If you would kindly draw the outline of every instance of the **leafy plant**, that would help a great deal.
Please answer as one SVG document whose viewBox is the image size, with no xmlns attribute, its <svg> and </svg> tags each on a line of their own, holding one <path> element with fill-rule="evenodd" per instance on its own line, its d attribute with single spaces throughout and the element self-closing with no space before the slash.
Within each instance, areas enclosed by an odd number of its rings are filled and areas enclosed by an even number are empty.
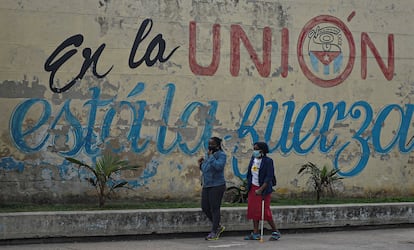
<svg viewBox="0 0 414 250">
<path fill-rule="evenodd" d="M 103 207 L 110 194 L 117 188 L 125 187 L 129 183 L 126 181 L 117 181 L 113 178 L 113 174 L 119 171 L 126 170 L 136 170 L 141 166 L 134 166 L 128 165 L 128 162 L 120 159 L 119 157 L 114 157 L 109 154 L 104 155 L 96 161 L 95 167 L 93 167 L 76 159 L 69 157 L 65 157 L 65 159 L 72 163 L 76 164 L 80 168 L 84 167 L 89 171 L 95 176 L 86 178 L 86 179 L 91 185 L 95 187 L 99 201 L 99 207 Z"/>
<path fill-rule="evenodd" d="M 343 178 L 338 176 L 339 169 L 330 169 L 329 171 L 326 165 L 321 169 L 317 167 L 314 163 L 310 162 L 302 165 L 299 169 L 298 174 L 310 174 L 308 181 L 313 187 L 316 193 L 316 201 L 319 203 L 322 194 L 325 189 L 325 191 L 329 190 L 332 195 L 334 193 L 333 188 L 333 183 Z"/>
<path fill-rule="evenodd" d="M 237 186 L 231 186 L 226 189 L 225 196 L 225 200 L 226 200 L 231 203 L 243 203 L 247 202 L 248 193 L 247 186 L 247 179 L 244 179 L 238 176 L 241 182 L 241 184 Z"/>
</svg>

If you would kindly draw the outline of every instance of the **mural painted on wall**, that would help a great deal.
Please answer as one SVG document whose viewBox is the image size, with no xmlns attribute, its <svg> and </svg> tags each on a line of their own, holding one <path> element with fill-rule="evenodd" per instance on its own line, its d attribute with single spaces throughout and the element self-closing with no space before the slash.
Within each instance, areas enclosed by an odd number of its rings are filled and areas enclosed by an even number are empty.
<svg viewBox="0 0 414 250">
<path fill-rule="evenodd" d="M 267 99 L 259 90 L 247 100 L 235 133 L 221 136 L 228 141 L 248 138 L 252 141 L 264 140 L 269 143 L 270 152 L 280 152 L 285 155 L 293 153 L 303 155 L 316 151 L 326 154 L 334 152 L 333 163 L 335 168 L 341 169 L 341 159 L 346 158 L 345 151 L 351 146 L 359 148 L 356 164 L 338 172 L 343 176 L 352 177 L 362 172 L 373 154 L 384 154 L 396 149 L 403 154 L 413 151 L 414 144 L 410 139 L 410 126 L 414 109 L 413 104 L 385 104 L 377 114 L 369 102 L 362 100 L 354 102 L 339 101 L 322 103 L 312 101 L 301 106 L 294 100 L 282 102 Z M 157 131 L 151 138 L 142 137 L 141 133 L 147 113 L 148 100 L 145 94 L 149 82 L 138 82 L 131 89 L 126 99 L 119 100 L 117 96 L 103 99 L 99 86 L 90 88 L 90 98 L 83 101 L 83 108 L 87 114 L 87 122 L 82 122 L 72 111 L 73 99 L 67 99 L 59 106 L 46 99 L 34 98 L 25 100 L 16 106 L 10 118 L 10 133 L 13 142 L 20 151 L 27 154 L 36 153 L 54 145 L 63 136 L 68 148 L 56 152 L 63 156 L 74 156 L 82 152 L 92 158 L 102 153 L 100 145 L 108 143 L 115 116 L 122 110 L 128 110 L 131 118 L 124 135 L 129 144 L 110 149 L 116 152 L 130 151 L 138 155 L 147 151 L 151 140 L 155 141 L 157 151 L 163 155 L 176 151 L 190 156 L 207 148 L 207 140 L 213 133 L 216 114 L 221 101 L 212 99 L 206 102 L 191 99 L 182 109 L 179 116 L 179 128 L 185 129 L 190 118 L 200 109 L 204 109 L 208 114 L 203 122 L 204 126 L 200 137 L 190 141 L 178 129 L 175 133 L 167 130 L 170 125 L 178 122 L 170 120 L 171 110 L 177 97 L 176 83 L 165 83 L 163 90 L 164 99 L 160 118 L 163 124 L 158 126 Z M 394 75 L 394 37 L 392 33 L 386 37 L 388 44 L 387 51 L 379 51 L 369 33 L 361 32 L 360 39 L 361 55 L 356 54 L 354 35 L 347 27 L 347 22 L 351 22 L 356 13 L 352 12 L 345 22 L 333 16 L 323 15 L 317 16 L 304 25 L 297 42 L 297 58 L 290 58 L 289 50 L 291 37 L 287 28 L 283 28 L 279 34 L 273 34 L 270 26 L 263 29 L 262 56 L 258 55 L 241 25 L 235 24 L 230 26 L 230 37 L 231 41 L 229 74 L 237 79 L 240 71 L 240 50 L 243 44 L 261 77 L 267 78 L 278 62 L 272 61 L 271 53 L 272 39 L 281 39 L 279 77 L 286 78 L 289 73 L 289 61 L 297 60 L 302 74 L 312 83 L 322 88 L 330 88 L 343 84 L 354 69 L 356 60 L 360 60 L 360 75 L 362 80 L 366 79 L 370 67 L 378 67 L 386 80 L 391 81 Z M 202 67 L 196 60 L 197 21 L 189 21 L 189 48 L 170 44 L 167 37 L 155 31 L 153 19 L 144 19 L 138 29 L 127 61 L 129 68 L 150 67 L 157 63 L 164 63 L 171 59 L 178 50 L 188 50 L 188 66 L 195 76 L 214 76 L 220 64 L 221 46 L 220 42 L 221 24 L 215 24 L 211 26 L 212 46 L 211 64 Z M 50 91 L 57 93 L 69 92 L 75 85 L 80 84 L 89 69 L 97 80 L 107 77 L 117 65 L 98 70 L 101 57 L 105 52 L 105 43 L 98 45 L 97 49 L 86 47 L 82 43 L 89 34 L 75 34 L 62 41 L 45 61 L 44 70 L 50 73 L 49 83 Z M 63 84 L 56 83 L 61 67 L 74 58 L 82 57 L 83 62 L 79 67 L 79 71 Z M 348 120 L 358 121 L 359 127 L 344 139 L 342 134 L 330 134 L 336 124 Z M 138 179 L 129 183 L 136 187 L 144 185 L 157 173 L 157 163 L 149 164 Z M 389 142 L 382 141 L 383 125 L 392 117 L 399 117 L 393 137 Z M 0 169 L 24 171 L 24 163 L 9 157 L 3 157 L 0 161 Z M 238 148 L 236 143 L 232 151 L 231 167 L 235 175 L 242 177 L 246 174 L 239 169 Z M 25 123 L 26 117 L 35 107 L 41 109 L 41 116 L 28 127 Z M 57 135 L 52 132 L 63 124 L 69 126 L 67 135 Z M 260 130 L 255 126 L 264 119 L 264 110 L 268 112 L 265 130 Z M 64 160 L 59 167 L 62 176 L 70 164 Z M 102 121 L 97 121 L 97 114 L 101 108 L 105 110 Z M 373 55 L 377 64 L 368 64 L 368 53 Z M 167 133 L 174 133 L 172 142 L 166 143 Z M 144 50 L 140 47 L 144 40 L 149 42 Z M 313 124 L 304 133 L 304 124 Z M 276 124 L 276 119 L 283 120 L 282 124 Z M 283 128 L 276 132 L 275 126 Z"/>
</svg>

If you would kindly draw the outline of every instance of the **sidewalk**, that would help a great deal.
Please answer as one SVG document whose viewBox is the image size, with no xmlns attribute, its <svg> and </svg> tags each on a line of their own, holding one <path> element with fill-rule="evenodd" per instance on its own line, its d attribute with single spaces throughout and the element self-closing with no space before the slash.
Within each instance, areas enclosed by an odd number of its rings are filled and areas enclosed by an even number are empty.
<svg viewBox="0 0 414 250">
<path fill-rule="evenodd" d="M 243 240 L 244 234 L 237 234 L 224 232 L 222 237 L 218 240 L 214 241 L 208 241 L 204 240 L 203 235 L 198 234 L 191 237 L 181 237 L 178 235 L 173 238 L 158 237 L 154 238 L 153 237 L 134 239 L 117 238 L 110 241 L 55 243 L 50 243 L 23 245 L 0 246 L 1 250 L 59 250 L 67 249 L 76 250 L 112 250 L 116 249 L 129 250 L 153 249 L 164 250 L 176 249 L 183 250 L 232 249 L 253 249 L 268 250 L 272 249 L 295 250 L 333 250 L 352 250 L 356 249 L 371 250 L 410 250 L 414 249 L 414 227 L 409 228 L 399 228 L 368 230 L 349 230 L 329 232 L 313 232 L 313 230 L 300 233 L 283 233 L 282 238 L 278 241 L 267 241 L 269 234 L 264 238 L 267 240 L 262 243 L 258 241 L 247 241 Z"/>
</svg>

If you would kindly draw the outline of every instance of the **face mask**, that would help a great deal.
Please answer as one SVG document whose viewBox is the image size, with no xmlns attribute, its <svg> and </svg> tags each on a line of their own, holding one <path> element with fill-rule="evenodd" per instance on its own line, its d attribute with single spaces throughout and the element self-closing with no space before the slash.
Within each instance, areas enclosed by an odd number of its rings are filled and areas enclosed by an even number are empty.
<svg viewBox="0 0 414 250">
<path fill-rule="evenodd" d="M 260 150 L 254 150 L 252 155 L 254 156 L 252 157 L 259 158 L 262 156 L 262 155 Z"/>
<path fill-rule="evenodd" d="M 213 146 L 208 146 L 208 150 L 211 151 L 217 151 L 217 147 Z"/>
</svg>

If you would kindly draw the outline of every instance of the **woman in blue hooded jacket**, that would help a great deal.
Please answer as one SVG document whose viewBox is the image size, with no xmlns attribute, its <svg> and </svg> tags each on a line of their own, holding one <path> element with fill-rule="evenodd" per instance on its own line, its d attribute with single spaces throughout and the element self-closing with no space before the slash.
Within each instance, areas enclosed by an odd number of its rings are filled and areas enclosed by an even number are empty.
<svg viewBox="0 0 414 250">
<path fill-rule="evenodd" d="M 269 152 L 268 145 L 264 142 L 256 142 L 254 145 L 254 151 L 248 167 L 247 177 L 248 185 L 248 200 L 247 219 L 253 220 L 253 232 L 244 238 L 247 240 L 260 240 L 259 225 L 259 221 L 261 220 L 262 202 L 262 198 L 264 201 L 264 219 L 268 222 L 272 229 L 272 235 L 269 240 L 278 240 L 281 236 L 272 217 L 272 213 L 270 208 L 271 194 L 273 190 L 272 186 L 275 185 L 274 165 L 272 159 L 267 156 Z"/>
<path fill-rule="evenodd" d="M 201 209 L 212 223 L 212 228 L 210 233 L 206 236 L 205 240 L 215 240 L 219 239 L 221 233 L 225 230 L 224 226 L 220 225 L 220 219 L 221 215 L 220 211 L 222 198 L 226 188 L 225 184 L 224 169 L 226 162 L 226 155 L 222 149 L 221 144 L 222 140 L 216 136 L 209 139 L 207 156 L 198 160 L 199 165 L 202 172 L 202 186 Z"/>
</svg>

